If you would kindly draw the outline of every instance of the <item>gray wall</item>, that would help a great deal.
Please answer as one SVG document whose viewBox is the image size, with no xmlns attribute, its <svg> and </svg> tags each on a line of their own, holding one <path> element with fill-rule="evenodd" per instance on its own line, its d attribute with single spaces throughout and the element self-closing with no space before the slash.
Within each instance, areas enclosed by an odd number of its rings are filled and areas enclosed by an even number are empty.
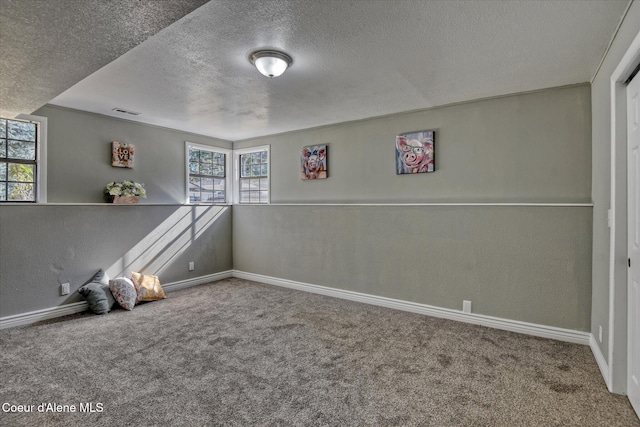
<svg viewBox="0 0 640 427">
<path fill-rule="evenodd" d="M 472 299 L 476 313 L 584 331 L 590 330 L 591 284 L 591 206 L 550 207 L 528 206 L 295 206 L 295 202 L 321 203 L 492 202 L 590 203 L 591 126 L 589 85 L 582 85 L 480 101 L 238 142 L 234 149 L 271 143 L 272 203 L 292 203 L 285 206 L 233 206 L 233 248 L 234 268 L 243 271 L 461 310 L 463 299 Z M 401 132 L 436 129 L 436 173 L 396 176 L 394 166 L 394 136 Z M 300 181 L 298 154 L 303 145 L 329 143 L 329 179 L 310 182 Z"/>
<path fill-rule="evenodd" d="M 167 206 L 140 205 L 136 206 L 110 205 L 0 205 L 0 313 L 1 317 L 52 307 L 81 300 L 79 293 L 73 292 L 101 268 L 105 269 L 111 277 L 130 274 L 131 270 L 157 274 L 163 284 L 193 278 L 231 269 L 231 208 L 219 207 Z M 70 282 L 72 294 L 60 297 L 60 283 Z M 196 268 L 192 273 L 188 271 L 188 261 L 194 261 Z"/>
<path fill-rule="evenodd" d="M 139 203 L 156 203 L 181 204 L 185 202 L 185 141 L 231 149 L 231 142 L 184 132 L 54 106 L 47 105 L 32 114 L 48 117 L 48 202 L 100 203 L 104 201 L 103 190 L 110 181 L 132 180 L 146 185 L 148 199 L 141 199 Z M 135 165 L 133 169 L 111 167 L 111 144 L 113 140 L 135 144 Z"/>
<path fill-rule="evenodd" d="M 587 84 L 481 101 L 324 127 L 234 143 L 234 149 L 266 144 L 271 144 L 272 176 L 272 203 L 329 202 L 423 202 L 445 201 L 504 202 L 591 202 L 591 144 L 590 89 Z M 436 173 L 416 175 L 396 175 L 394 157 L 396 134 L 426 129 L 436 129 Z M 299 177 L 299 157 L 302 146 L 328 143 L 329 179 L 322 181 L 302 181 Z"/>
<path fill-rule="evenodd" d="M 593 216 L 593 265 L 592 278 L 593 282 L 592 297 L 593 295 L 591 330 L 597 338 L 600 325 L 603 330 L 603 340 L 597 343 L 604 357 L 609 358 L 609 273 L 610 229 L 608 228 L 607 213 L 611 203 L 611 107 L 610 78 L 634 38 L 640 30 L 640 2 L 634 1 L 629 10 L 592 84 L 592 114 L 593 118 L 592 133 L 593 146 L 592 159 L 592 180 L 593 184 L 592 195 L 594 205 Z M 626 275 L 625 258 L 617 260 L 623 271 Z M 626 174 L 626 164 L 622 161 L 620 173 Z M 621 242 L 625 247 L 627 242 Z"/>
<path fill-rule="evenodd" d="M 291 280 L 460 310 L 463 300 L 472 300 L 475 313 L 551 326 L 587 331 L 590 327 L 591 207 L 414 206 L 410 207 L 388 206 L 233 206 L 234 269 Z"/>
<path fill-rule="evenodd" d="M 138 262 L 139 241 L 152 242 L 159 255 L 137 269 L 158 273 L 164 283 L 236 268 L 245 271 L 452 308 L 461 308 L 462 298 L 474 301 L 474 312 L 578 330 L 589 330 L 591 212 L 591 207 L 481 206 L 360 206 L 234 206 L 232 215 L 227 209 L 203 233 L 185 224 L 181 206 L 116 206 L 106 204 L 90 206 L 0 206 L 1 251 L 0 266 L 1 317 L 75 301 L 78 296 L 58 297 L 59 283 L 70 281 L 74 290 L 100 267 L 125 272 Z M 591 117 L 588 84 L 480 101 L 238 142 L 233 148 L 272 144 L 272 203 L 429 202 L 544 202 L 577 203 L 590 201 Z M 130 179 L 147 184 L 149 203 L 181 203 L 184 196 L 184 140 L 228 147 L 227 142 L 46 105 L 35 114 L 49 117 L 49 202 L 102 202 L 102 189 L 111 180 Z M 394 168 L 394 136 L 400 133 L 426 129 L 436 129 L 436 173 L 397 177 Z M 303 145 L 329 143 L 329 180 L 304 182 L 299 179 L 299 152 Z M 136 144 L 136 169 L 129 170 L 110 167 L 110 141 L 119 140 Z M 183 227 L 192 237 L 184 253 L 168 257 L 176 248 L 169 236 Z M 196 272 L 186 272 L 187 261 L 196 261 Z M 161 273 L 151 270 L 163 264 Z M 195 210 L 185 215 L 199 217 Z"/>
<path fill-rule="evenodd" d="M 48 117 L 48 205 L 0 205 L 0 317 L 53 307 L 81 300 L 75 290 L 100 268 L 107 269 L 110 276 L 127 275 L 136 270 L 159 276 L 162 283 L 170 283 L 232 269 L 231 230 L 231 208 L 182 206 L 185 200 L 185 140 L 229 149 L 232 143 L 207 137 L 59 107 L 45 106 L 33 114 Z M 129 179 L 145 184 L 149 196 L 134 207 L 105 204 L 102 192 L 109 181 Z M 113 140 L 132 143 L 136 146 L 135 169 L 115 168 L 111 166 L 111 144 Z M 59 284 L 71 282 L 71 296 L 59 296 Z M 188 272 L 188 261 L 196 262 L 196 271 Z"/>
</svg>

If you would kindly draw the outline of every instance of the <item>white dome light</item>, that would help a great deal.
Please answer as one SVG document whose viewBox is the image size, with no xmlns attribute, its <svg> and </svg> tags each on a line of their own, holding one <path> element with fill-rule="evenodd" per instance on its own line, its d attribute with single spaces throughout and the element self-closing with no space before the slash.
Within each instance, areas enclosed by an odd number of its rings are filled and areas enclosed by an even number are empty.
<svg viewBox="0 0 640 427">
<path fill-rule="evenodd" d="M 281 52 L 269 50 L 265 50 L 263 51 L 258 51 L 251 54 L 249 58 L 251 62 L 255 65 L 259 72 L 265 76 L 272 78 L 282 75 L 291 64 L 293 62 L 290 56 Z"/>
</svg>

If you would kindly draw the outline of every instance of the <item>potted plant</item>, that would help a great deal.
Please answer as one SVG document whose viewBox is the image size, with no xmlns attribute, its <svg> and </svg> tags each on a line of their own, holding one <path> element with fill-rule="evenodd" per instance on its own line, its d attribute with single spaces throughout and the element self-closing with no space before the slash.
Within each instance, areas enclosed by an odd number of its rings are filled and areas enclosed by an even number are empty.
<svg viewBox="0 0 640 427">
<path fill-rule="evenodd" d="M 106 186 L 105 193 L 109 202 L 116 204 L 133 204 L 138 203 L 140 197 L 146 198 L 146 191 L 143 184 L 137 183 L 126 180 L 121 182 L 111 182 Z"/>
</svg>

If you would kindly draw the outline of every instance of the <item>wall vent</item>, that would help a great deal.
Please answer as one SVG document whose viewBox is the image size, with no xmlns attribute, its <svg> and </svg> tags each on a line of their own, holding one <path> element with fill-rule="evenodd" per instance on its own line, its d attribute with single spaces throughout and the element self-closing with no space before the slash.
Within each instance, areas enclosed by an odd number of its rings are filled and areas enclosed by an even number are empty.
<svg viewBox="0 0 640 427">
<path fill-rule="evenodd" d="M 116 107 L 117 108 L 113 108 L 112 111 L 137 116 L 142 114 L 138 112 L 136 112 L 130 111 L 122 108 Z"/>
</svg>

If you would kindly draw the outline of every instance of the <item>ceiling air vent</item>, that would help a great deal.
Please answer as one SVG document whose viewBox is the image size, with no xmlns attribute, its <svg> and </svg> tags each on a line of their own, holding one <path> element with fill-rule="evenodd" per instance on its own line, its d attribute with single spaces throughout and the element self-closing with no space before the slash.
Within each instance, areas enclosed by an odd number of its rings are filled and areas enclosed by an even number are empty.
<svg viewBox="0 0 640 427">
<path fill-rule="evenodd" d="M 116 107 L 117 108 L 113 108 L 112 111 L 136 116 L 141 115 L 141 113 L 137 112 L 130 111 L 125 109 Z"/>
</svg>

